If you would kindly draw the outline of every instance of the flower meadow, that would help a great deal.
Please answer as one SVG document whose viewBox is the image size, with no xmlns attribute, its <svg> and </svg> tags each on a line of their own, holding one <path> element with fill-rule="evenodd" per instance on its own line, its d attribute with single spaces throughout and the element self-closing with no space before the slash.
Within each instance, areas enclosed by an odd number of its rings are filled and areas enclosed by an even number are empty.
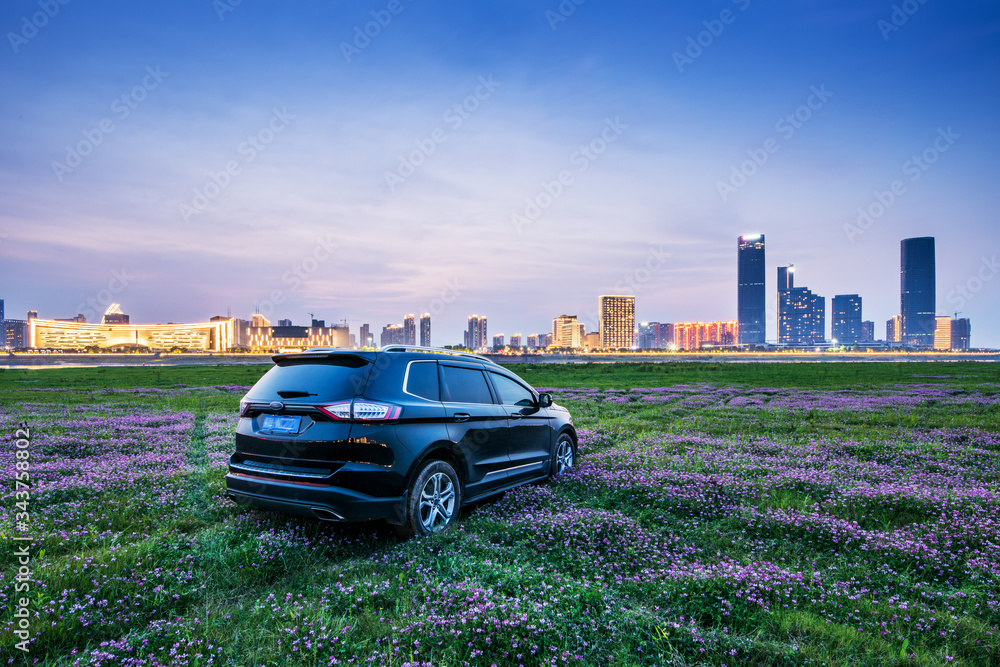
<svg viewBox="0 0 1000 667">
<path fill-rule="evenodd" d="M 573 412 L 580 438 L 577 466 L 546 484 L 529 485 L 466 509 L 456 527 L 430 538 L 402 540 L 384 523 L 334 525 L 237 507 L 222 495 L 239 397 L 267 367 L 177 369 L 54 370 L 0 373 L 0 466 L 3 470 L 0 567 L 2 664 L 75 665 L 680 665 L 1000 665 L 1000 382 L 944 362 L 901 383 L 898 367 L 886 382 L 817 384 L 812 364 L 782 370 L 782 381 L 768 387 L 766 363 L 753 384 L 737 381 L 747 370 L 715 373 L 711 379 L 617 366 L 600 384 L 578 386 L 584 371 L 548 365 L 522 374 Z M 16 526 L 16 426 L 29 426 L 31 484 L 26 531 Z M 17 611 L 25 595 L 31 618 L 27 653 L 16 648 Z M 20 566 L 14 536 L 30 551 L 28 593 L 14 591 Z"/>
</svg>

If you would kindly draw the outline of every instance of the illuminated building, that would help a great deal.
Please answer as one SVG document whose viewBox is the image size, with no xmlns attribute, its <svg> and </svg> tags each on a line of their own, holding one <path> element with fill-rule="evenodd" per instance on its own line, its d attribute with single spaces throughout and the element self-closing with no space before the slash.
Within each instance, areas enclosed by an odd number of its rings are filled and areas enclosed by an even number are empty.
<svg viewBox="0 0 1000 667">
<path fill-rule="evenodd" d="M 623 349 L 632 349 L 635 345 L 635 296 L 603 295 L 599 299 L 599 330 L 602 349 L 610 350 Z"/>
<path fill-rule="evenodd" d="M 701 322 L 688 322 L 676 323 L 672 324 L 673 342 L 677 350 L 696 351 L 705 345 L 723 346 L 736 344 L 738 337 L 738 320 L 716 321 L 707 323 Z"/>
<path fill-rule="evenodd" d="M 257 313 L 252 316 L 251 325 L 254 328 L 268 327 L 271 325 L 268 319 L 259 313 Z"/>
<path fill-rule="evenodd" d="M 420 328 L 420 346 L 425 347 L 431 347 L 431 316 L 429 313 L 421 316 L 419 324 Z"/>
<path fill-rule="evenodd" d="M 340 326 L 328 327 L 278 326 L 250 327 L 247 347 L 253 351 L 265 351 L 283 349 L 307 349 L 313 347 L 346 348 L 350 346 L 349 332 L 347 327 Z"/>
<path fill-rule="evenodd" d="M 858 294 L 851 295 L 838 295 L 833 297 L 831 305 L 831 338 L 841 344 L 852 345 L 861 342 L 862 336 L 862 299 Z"/>
<path fill-rule="evenodd" d="M 600 349 L 600 334 L 597 332 L 592 332 L 585 335 L 583 341 L 583 345 L 584 349 L 591 350 Z"/>
<path fill-rule="evenodd" d="M 102 321 L 103 324 L 129 324 L 129 316 L 123 313 L 119 304 L 112 302 L 104 314 Z"/>
<path fill-rule="evenodd" d="M 412 313 L 404 317 L 403 328 L 403 345 L 416 346 L 416 330 L 415 317 Z"/>
<path fill-rule="evenodd" d="M 966 350 L 970 349 L 971 325 L 969 318 L 956 318 L 952 320 L 951 329 L 952 335 L 951 348 L 955 350 Z"/>
<path fill-rule="evenodd" d="M 370 333 L 370 324 L 365 323 L 360 326 L 359 339 L 360 337 L 359 346 L 362 347 L 374 347 L 374 342 Z"/>
<path fill-rule="evenodd" d="M 487 318 L 472 314 L 468 319 L 468 327 L 464 337 L 464 344 L 466 348 L 473 350 L 487 349 Z"/>
<path fill-rule="evenodd" d="M 212 322 L 189 324 L 157 324 L 145 325 L 90 323 L 37 319 L 30 321 L 29 346 L 33 348 L 67 350 L 83 350 L 89 348 L 146 348 L 160 350 L 168 350 L 178 348 L 188 350 L 227 351 L 233 347 L 235 324 L 232 317 Z"/>
<path fill-rule="evenodd" d="M 656 346 L 657 335 L 659 328 L 659 323 L 653 323 L 643 322 L 638 325 L 637 342 L 637 347 L 642 350 L 654 349 Z"/>
<path fill-rule="evenodd" d="M 540 334 L 529 334 L 527 338 L 527 346 L 529 350 L 536 350 L 539 346 Z"/>
<path fill-rule="evenodd" d="M 952 342 L 952 318 L 949 316 L 938 316 L 935 318 L 934 347 L 935 350 L 950 350 Z"/>
<path fill-rule="evenodd" d="M 400 345 L 405 344 L 405 331 L 403 325 L 397 324 L 394 325 L 390 324 L 384 327 L 381 334 L 380 343 L 381 346 L 392 345 Z"/>
<path fill-rule="evenodd" d="M 547 348 L 552 346 L 552 336 L 551 332 L 546 334 L 539 334 L 539 343 L 542 348 Z"/>
<path fill-rule="evenodd" d="M 510 346 L 512 349 L 519 350 L 522 346 L 522 334 L 516 333 L 511 336 L 510 341 Z"/>
<path fill-rule="evenodd" d="M 3 346 L 7 349 L 20 349 L 28 347 L 28 324 L 26 320 L 6 319 L 3 322 Z"/>
<path fill-rule="evenodd" d="M 501 351 L 504 347 L 505 335 L 502 333 L 492 336 L 492 347 L 494 351 Z"/>
<path fill-rule="evenodd" d="M 936 320 L 936 276 L 935 243 L 934 237 L 902 239 L 900 249 L 900 274 L 901 280 L 900 313 L 902 320 L 902 340 L 905 344 L 931 347 L 934 343 Z"/>
<path fill-rule="evenodd" d="M 660 344 L 659 347 L 665 349 L 674 345 L 676 340 L 675 331 L 675 325 L 672 323 L 660 324 L 659 340 Z"/>
<path fill-rule="evenodd" d="M 744 345 L 764 344 L 766 336 L 765 307 L 765 237 L 761 234 L 742 236 L 738 238 L 738 314 L 739 330 L 738 343 Z"/>
<path fill-rule="evenodd" d="M 866 321 L 862 322 L 860 343 L 873 343 L 875 340 L 875 321 Z"/>
<path fill-rule="evenodd" d="M 825 298 L 813 293 L 806 287 L 794 287 L 794 266 L 778 267 L 778 344 L 788 346 L 809 346 L 825 343 Z"/>
<path fill-rule="evenodd" d="M 575 315 L 562 315 L 553 319 L 552 324 L 552 347 L 559 348 L 570 348 L 574 349 L 582 347 L 582 341 L 580 335 L 580 325 Z"/>
<path fill-rule="evenodd" d="M 902 338 L 902 319 L 901 315 L 897 315 L 886 321 L 886 341 L 892 343 L 897 342 L 901 342 Z"/>
</svg>

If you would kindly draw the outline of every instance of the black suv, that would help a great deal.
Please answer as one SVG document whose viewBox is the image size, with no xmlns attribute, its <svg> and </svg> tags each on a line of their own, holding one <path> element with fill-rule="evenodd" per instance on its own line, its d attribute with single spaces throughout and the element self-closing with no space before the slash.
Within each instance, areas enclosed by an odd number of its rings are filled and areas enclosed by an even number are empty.
<svg viewBox="0 0 1000 667">
<path fill-rule="evenodd" d="M 441 349 L 390 345 L 376 352 L 322 348 L 273 356 L 274 365 L 242 399 L 235 443 L 226 478 L 227 495 L 238 503 L 330 521 L 385 519 L 407 534 L 426 534 L 441 530 L 457 519 L 460 507 L 520 485 L 556 475 L 575 462 L 577 437 L 569 411 L 552 403 L 551 395 L 536 392 L 516 375 L 482 356 Z"/>
</svg>

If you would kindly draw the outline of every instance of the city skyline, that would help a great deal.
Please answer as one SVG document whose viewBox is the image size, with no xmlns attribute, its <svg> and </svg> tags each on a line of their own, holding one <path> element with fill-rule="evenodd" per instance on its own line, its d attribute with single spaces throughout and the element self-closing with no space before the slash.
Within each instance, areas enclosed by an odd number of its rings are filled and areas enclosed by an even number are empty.
<svg viewBox="0 0 1000 667">
<path fill-rule="evenodd" d="M 885 340 L 875 337 L 876 323 L 862 317 L 862 296 L 840 294 L 832 297 L 828 325 L 826 298 L 795 284 L 795 264 L 777 267 L 776 337 L 767 337 L 769 316 L 764 313 L 765 234 L 743 235 L 737 239 L 737 271 L 738 311 L 731 336 L 716 328 L 713 335 L 700 330 L 729 323 L 717 321 L 706 324 L 700 321 L 667 323 L 672 341 L 675 326 L 685 333 L 677 349 L 696 349 L 702 339 L 714 345 L 759 345 L 763 343 L 806 347 L 840 343 L 848 345 L 884 342 L 939 348 L 942 340 L 951 337 L 952 315 L 933 316 L 936 290 L 936 246 L 934 236 L 900 240 L 900 311 L 887 321 Z M 640 322 L 635 316 L 635 296 L 598 296 L 598 330 L 590 332 L 603 350 L 641 348 L 644 335 L 658 339 L 660 334 L 642 331 L 650 320 Z M 588 333 L 586 323 L 578 321 L 577 316 L 562 315 L 553 319 L 550 340 L 555 348 L 596 347 L 583 344 Z M 503 333 L 492 336 L 492 346 L 487 331 L 487 316 L 469 315 L 461 346 L 474 349 L 504 348 Z M 418 345 L 416 314 L 405 314 L 402 323 L 384 325 L 379 344 Z M 257 333 L 247 335 L 258 348 L 273 335 L 277 341 L 285 337 L 278 329 L 297 329 L 302 336 L 308 327 L 294 324 L 292 319 L 279 319 L 272 333 L 266 314 L 258 312 L 252 316 Z M 348 346 L 349 322 L 358 318 L 343 318 L 327 332 L 324 320 L 317 320 L 310 311 L 311 325 L 321 337 L 310 344 L 324 346 L 335 340 L 337 346 Z M 102 316 L 102 324 L 129 324 L 129 317 L 117 303 L 111 303 Z M 431 314 L 423 313 L 419 320 L 419 345 L 431 346 Z M 369 322 L 359 326 L 357 336 L 350 334 L 350 347 L 372 345 Z M 955 312 L 954 321 L 959 323 L 956 338 L 969 348 L 969 318 L 958 318 Z M 69 318 L 57 318 L 58 322 L 89 322 L 85 313 Z M 9 348 L 18 335 L 5 327 L 3 335 Z M 27 321 L 38 317 L 37 309 L 27 312 Z M 945 317 L 949 321 L 947 335 L 940 330 Z M 0 298 L 0 323 L 4 318 L 4 299 Z M 690 326 L 701 327 L 691 338 L 687 331 Z M 918 316 L 930 321 L 913 324 Z M 741 325 L 741 318 L 749 318 L 749 325 Z M 211 317 L 212 321 L 225 319 L 224 315 Z M 438 345 L 458 345 L 453 342 Z"/>
<path fill-rule="evenodd" d="M 52 318 L 69 318 L 110 296 L 140 322 L 196 322 L 231 310 L 245 318 L 261 305 L 273 320 L 307 321 L 311 312 L 334 322 L 346 317 L 370 323 L 374 335 L 406 313 L 432 313 L 435 343 L 460 342 L 469 312 L 486 312 L 499 331 L 545 332 L 559 313 L 576 313 L 589 332 L 598 330 L 597 294 L 635 295 L 637 321 L 718 321 L 737 315 L 732 239 L 757 232 L 768 234 L 765 282 L 768 341 L 777 339 L 775 266 L 808 266 L 809 289 L 826 297 L 858 293 L 877 331 L 899 311 L 899 239 L 936 236 L 937 314 L 973 319 L 976 346 L 1000 348 L 1000 238 L 994 218 L 1000 202 L 992 177 L 1000 136 L 994 118 L 998 92 L 988 85 L 1000 65 L 1000 8 L 988 2 L 924 3 L 897 26 L 891 3 L 846 2 L 834 7 L 740 1 L 714 7 L 638 2 L 577 5 L 565 16 L 559 3 L 487 2 L 460 8 L 406 2 L 366 40 L 357 36 L 386 11 L 386 2 L 288 8 L 277 3 L 58 4 L 58 13 L 32 28 L 37 3 L 7 4 L 0 11 L 4 36 L 0 170 L 0 288 L 10 318 L 35 308 Z"/>
</svg>

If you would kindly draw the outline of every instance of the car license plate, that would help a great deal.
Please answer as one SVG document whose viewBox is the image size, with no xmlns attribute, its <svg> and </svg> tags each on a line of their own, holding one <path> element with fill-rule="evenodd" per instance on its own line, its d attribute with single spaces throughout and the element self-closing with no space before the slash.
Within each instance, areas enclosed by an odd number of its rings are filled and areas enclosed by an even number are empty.
<svg viewBox="0 0 1000 667">
<path fill-rule="evenodd" d="M 301 417 L 296 416 L 265 415 L 261 430 L 273 433 L 297 433 L 300 427 Z"/>
</svg>

